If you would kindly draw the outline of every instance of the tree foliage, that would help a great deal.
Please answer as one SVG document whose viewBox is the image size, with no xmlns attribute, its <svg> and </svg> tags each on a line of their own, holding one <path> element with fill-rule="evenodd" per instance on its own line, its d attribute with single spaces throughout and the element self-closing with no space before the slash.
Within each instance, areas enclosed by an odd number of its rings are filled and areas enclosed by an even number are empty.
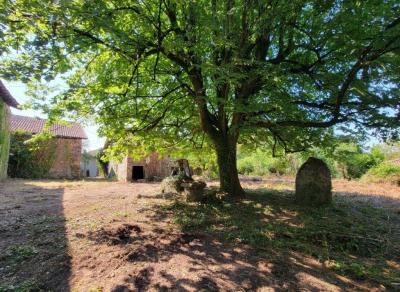
<svg viewBox="0 0 400 292">
<path fill-rule="evenodd" d="M 327 129 L 337 124 L 342 130 L 365 131 L 376 128 L 379 135 L 386 137 L 397 134 L 400 114 L 399 91 L 400 6 L 397 0 L 348 0 L 285 0 L 279 1 L 235 0 L 215 1 L 131 0 L 65 1 L 14 0 L 1 3 L 1 47 L 9 53 L 0 68 L 4 77 L 26 80 L 50 80 L 59 74 L 67 73 L 68 89 L 53 100 L 53 114 L 66 110 L 97 117 L 97 121 L 101 123 L 101 133 L 115 140 L 114 146 L 143 148 L 148 151 L 156 149 L 173 149 L 178 146 L 199 145 L 206 139 L 216 150 L 222 190 L 237 194 L 241 193 L 236 167 L 236 144 L 268 145 L 274 152 L 282 148 L 287 151 L 300 151 L 312 146 L 326 143 L 331 133 Z"/>
</svg>

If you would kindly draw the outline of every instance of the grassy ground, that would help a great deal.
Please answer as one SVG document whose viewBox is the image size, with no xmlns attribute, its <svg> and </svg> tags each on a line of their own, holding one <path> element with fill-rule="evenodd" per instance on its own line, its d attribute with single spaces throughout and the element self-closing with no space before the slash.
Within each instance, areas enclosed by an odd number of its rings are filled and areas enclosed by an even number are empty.
<svg viewBox="0 0 400 292">
<path fill-rule="evenodd" d="M 366 280 L 392 288 L 400 280 L 400 272 L 398 263 L 400 259 L 399 241 L 394 239 L 395 233 L 399 231 L 398 226 L 398 215 L 390 214 L 381 208 L 377 208 L 367 203 L 350 203 L 343 198 L 337 197 L 331 207 L 311 208 L 300 207 L 295 204 L 291 195 L 282 194 L 269 190 L 248 192 L 247 199 L 240 203 L 190 204 L 177 201 L 165 207 L 165 211 L 170 211 L 175 223 L 185 232 L 205 232 L 217 237 L 226 242 L 247 244 L 261 253 L 277 253 L 282 254 L 294 252 L 309 256 L 316 259 L 326 268 L 356 280 Z"/>
<path fill-rule="evenodd" d="M 299 290 L 308 291 L 316 290 L 333 291 L 350 290 L 379 291 L 400 289 L 400 192 L 398 187 L 360 184 L 356 182 L 334 181 L 335 192 L 332 206 L 317 208 L 298 207 L 293 200 L 293 181 L 268 180 L 261 182 L 242 182 L 247 191 L 246 199 L 240 202 L 215 202 L 211 204 L 186 203 L 181 200 L 159 194 L 159 184 L 126 184 L 103 181 L 79 181 L 75 182 L 10 180 L 0 186 L 0 291 L 158 291 L 173 290 L 184 291 Z"/>
</svg>

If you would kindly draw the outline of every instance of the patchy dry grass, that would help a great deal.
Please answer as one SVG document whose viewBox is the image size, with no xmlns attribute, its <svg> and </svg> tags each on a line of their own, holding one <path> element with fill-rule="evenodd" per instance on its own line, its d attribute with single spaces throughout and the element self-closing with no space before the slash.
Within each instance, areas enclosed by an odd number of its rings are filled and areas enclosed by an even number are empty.
<svg viewBox="0 0 400 292">
<path fill-rule="evenodd" d="M 400 212 L 400 187 L 393 184 L 370 183 L 353 180 L 350 181 L 341 179 L 333 179 L 333 188 L 334 196 L 339 196 L 351 200 L 362 202 L 370 203 L 377 206 L 394 209 Z M 278 191 L 285 193 L 290 193 L 294 192 L 294 178 L 288 177 L 270 177 L 265 179 L 261 182 L 256 182 L 249 180 L 243 181 L 243 186 L 248 189 L 253 190 L 262 189 Z"/>
<path fill-rule="evenodd" d="M 389 262 L 400 262 L 400 243 L 394 236 L 399 232 L 398 219 L 384 210 L 365 203 L 354 204 L 340 198 L 336 198 L 333 206 L 320 208 L 310 208 L 300 207 L 295 204 L 291 195 L 280 194 L 272 191 L 255 191 L 249 192 L 245 201 L 238 203 L 231 203 L 223 202 L 213 205 L 190 204 L 177 201 L 164 208 L 170 211 L 175 223 L 181 227 L 184 232 L 205 232 L 219 238 L 224 242 L 241 243 L 246 244 L 262 253 L 277 253 L 281 254 L 290 253 L 314 258 L 326 268 L 356 280 L 367 280 L 393 288 L 400 279 L 400 272 L 398 268 L 392 266 Z"/>
<path fill-rule="evenodd" d="M 249 191 L 245 201 L 235 203 L 223 202 L 209 204 L 185 203 L 179 200 L 166 199 L 159 192 L 159 183 L 126 184 L 99 180 L 79 181 L 39 181 L 11 180 L 0 185 L 0 291 L 144 291 L 177 290 L 181 291 L 250 290 L 322 290 L 327 291 L 354 290 L 398 290 L 400 280 L 400 211 L 399 188 L 386 186 L 343 181 L 334 181 L 335 194 L 333 206 L 313 209 L 296 206 L 293 201 L 293 179 L 257 181 L 244 181 L 243 185 Z"/>
</svg>

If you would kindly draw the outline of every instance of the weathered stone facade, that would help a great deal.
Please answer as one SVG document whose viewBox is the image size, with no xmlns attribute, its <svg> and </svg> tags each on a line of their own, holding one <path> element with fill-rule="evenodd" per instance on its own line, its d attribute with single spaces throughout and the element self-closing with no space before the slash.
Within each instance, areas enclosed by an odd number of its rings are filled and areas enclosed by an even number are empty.
<svg viewBox="0 0 400 292">
<path fill-rule="evenodd" d="M 80 166 L 82 151 L 82 139 L 62 138 L 55 138 L 57 142 L 56 144 L 55 157 L 54 162 L 49 172 L 49 178 L 76 178 L 80 177 Z"/>
<path fill-rule="evenodd" d="M 142 167 L 143 171 L 143 179 L 163 178 L 170 175 L 171 172 L 172 162 L 171 158 L 168 156 L 164 157 L 160 157 L 158 153 L 153 153 L 148 156 L 139 160 L 134 160 L 132 157 L 126 156 L 119 162 L 111 161 L 109 165 L 109 173 L 112 174 L 113 172 L 119 181 L 129 182 L 134 180 L 134 167 Z"/>
</svg>

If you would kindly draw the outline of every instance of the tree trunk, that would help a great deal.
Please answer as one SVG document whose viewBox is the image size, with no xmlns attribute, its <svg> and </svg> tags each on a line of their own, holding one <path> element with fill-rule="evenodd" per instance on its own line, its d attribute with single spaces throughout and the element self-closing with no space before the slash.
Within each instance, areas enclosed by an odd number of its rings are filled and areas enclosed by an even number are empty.
<svg viewBox="0 0 400 292">
<path fill-rule="evenodd" d="M 220 138 L 216 144 L 215 142 L 216 149 L 218 168 L 219 172 L 220 186 L 220 190 L 229 194 L 230 197 L 236 199 L 244 197 L 244 192 L 240 184 L 237 168 L 237 156 L 236 158 L 237 146 L 236 141 L 231 141 L 234 139 L 224 138 Z"/>
</svg>

